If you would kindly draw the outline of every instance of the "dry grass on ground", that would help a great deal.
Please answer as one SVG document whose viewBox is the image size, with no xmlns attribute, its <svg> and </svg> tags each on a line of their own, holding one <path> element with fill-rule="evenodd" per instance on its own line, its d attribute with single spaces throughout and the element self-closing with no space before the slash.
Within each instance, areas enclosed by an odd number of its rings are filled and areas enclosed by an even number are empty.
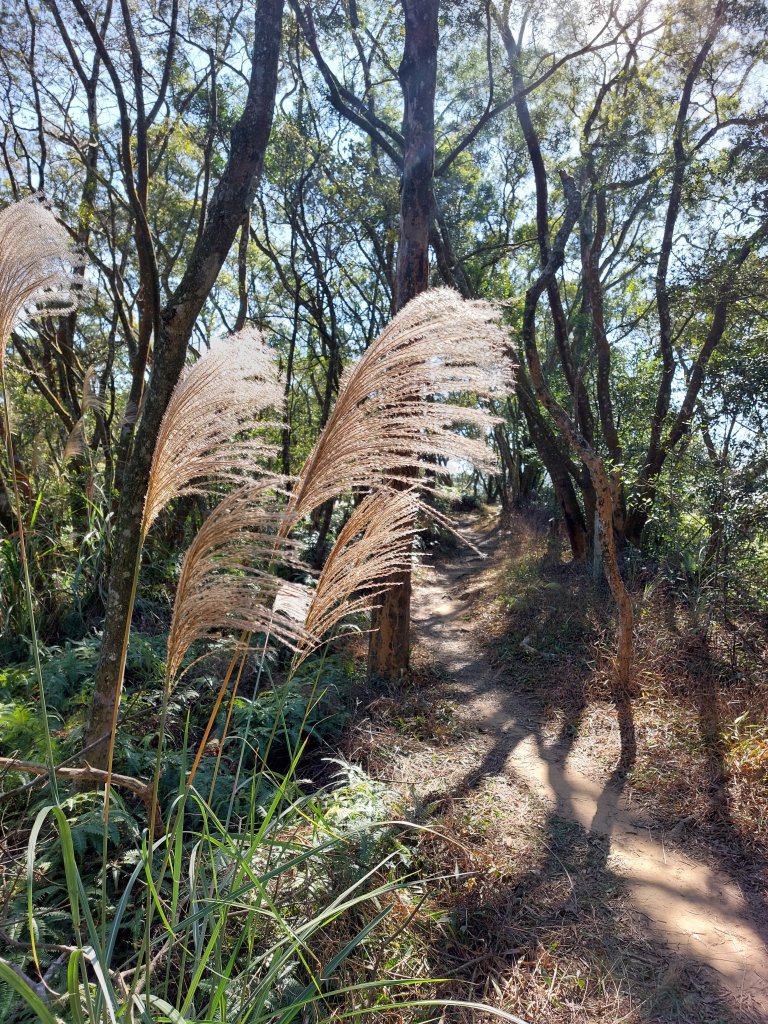
<svg viewBox="0 0 768 1024">
<path fill-rule="evenodd" d="M 768 627 L 758 617 L 724 623 L 711 613 L 692 586 L 678 590 L 655 579 L 634 585 L 637 612 L 637 697 L 634 704 L 639 753 L 628 783 L 650 817 L 650 823 L 671 832 L 673 838 L 714 846 L 718 855 L 762 861 L 768 858 Z M 571 747 L 582 771 L 608 771 L 614 766 L 615 720 L 608 687 L 613 645 L 613 620 L 610 599 L 604 590 L 594 587 L 587 573 L 563 560 L 562 550 L 553 551 L 544 526 L 520 517 L 499 546 L 504 553 L 474 586 L 484 608 L 483 630 L 490 638 L 490 654 L 496 661 L 514 661 L 515 682 L 541 708 L 544 720 L 567 754 Z M 533 649 L 555 657 L 543 658 L 524 651 L 520 642 L 527 639 Z"/>
<path fill-rule="evenodd" d="M 407 693 L 393 715 L 394 698 L 379 698 L 371 709 L 371 717 L 353 731 L 353 753 L 400 795 L 392 813 L 428 826 L 426 832 L 401 834 L 418 874 L 429 881 L 401 901 L 397 917 L 403 930 L 382 946 L 379 964 L 392 977 L 441 978 L 445 981 L 420 987 L 423 995 L 484 1002 L 511 1011 L 532 1024 L 618 1024 L 755 1024 L 754 1018 L 735 1012 L 719 999 L 706 969 L 671 954 L 632 904 L 619 869 L 611 857 L 607 840 L 551 813 L 545 803 L 525 785 L 503 774 L 487 776 L 474 789 L 461 786 L 467 769 L 481 760 L 493 741 L 458 728 L 452 705 L 430 704 L 429 691 Z M 481 1019 L 453 1008 L 449 1020 Z M 439 798 L 430 790 L 438 779 L 441 791 L 460 795 Z"/>
</svg>

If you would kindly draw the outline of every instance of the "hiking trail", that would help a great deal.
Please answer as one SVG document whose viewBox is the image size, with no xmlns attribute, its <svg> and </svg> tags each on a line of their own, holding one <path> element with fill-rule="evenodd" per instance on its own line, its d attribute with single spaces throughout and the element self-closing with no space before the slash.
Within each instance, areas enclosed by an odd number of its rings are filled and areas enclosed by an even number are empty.
<svg viewBox="0 0 768 1024">
<path fill-rule="evenodd" d="M 417 640 L 433 658 L 465 728 L 486 737 L 485 749 L 470 758 L 472 786 L 488 775 L 504 775 L 524 784 L 532 793 L 546 802 L 553 814 L 605 839 L 611 868 L 623 881 L 635 907 L 647 921 L 649 931 L 672 955 L 711 968 L 733 1007 L 756 1020 L 768 1020 L 768 951 L 758 928 L 768 922 L 754 922 L 741 889 L 726 873 L 665 844 L 664 835 L 645 826 L 623 787 L 615 780 L 597 781 L 564 760 L 553 742 L 544 737 L 536 706 L 515 689 L 514 665 L 492 666 L 471 616 L 472 600 L 484 596 L 475 574 L 490 563 L 470 551 L 442 564 L 424 564 L 415 574 L 413 608 L 414 628 Z M 498 530 L 483 534 L 471 528 L 467 531 L 479 549 L 492 558 L 499 540 Z M 453 751 L 445 750 L 445 779 L 451 777 Z M 547 672 L 547 655 L 541 652 L 541 672 Z M 465 749 L 461 767 L 465 778 L 467 765 Z"/>
</svg>

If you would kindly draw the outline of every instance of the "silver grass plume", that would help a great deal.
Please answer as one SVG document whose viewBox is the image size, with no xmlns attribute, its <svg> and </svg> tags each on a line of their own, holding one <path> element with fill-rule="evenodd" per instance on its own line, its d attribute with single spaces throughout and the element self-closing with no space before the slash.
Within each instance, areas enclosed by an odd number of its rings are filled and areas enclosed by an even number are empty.
<svg viewBox="0 0 768 1024">
<path fill-rule="evenodd" d="M 300 643 L 306 644 L 305 629 L 290 612 L 274 606 L 276 596 L 292 597 L 301 604 L 305 599 L 306 587 L 284 581 L 269 571 L 274 560 L 299 569 L 308 569 L 298 558 L 296 542 L 278 536 L 284 520 L 284 512 L 271 482 L 247 485 L 228 494 L 204 522 L 184 557 L 177 588 L 167 650 L 166 679 L 169 687 L 176 678 L 184 657 L 192 644 L 215 629 L 248 633 L 267 632 L 295 650 Z"/>
<path fill-rule="evenodd" d="M 36 196 L 9 205 L 0 212 L 0 372 L 4 365 L 6 347 L 13 328 L 23 320 L 41 316 L 55 316 L 70 312 L 76 307 L 83 285 L 82 262 L 76 254 L 66 229 L 59 224 L 51 210 Z"/>
<path fill-rule="evenodd" d="M 339 623 L 352 614 L 373 609 L 379 596 L 392 585 L 393 575 L 410 567 L 412 546 L 419 500 L 413 491 L 377 490 L 364 498 L 343 526 L 314 588 L 283 580 L 269 571 L 276 561 L 309 574 L 309 567 L 298 557 L 299 543 L 285 537 L 286 514 L 271 482 L 241 488 L 229 494 L 206 520 L 185 555 L 178 584 L 168 643 L 167 684 L 170 688 L 191 645 L 215 629 L 243 633 L 264 632 L 296 652 L 294 668 L 319 646 Z"/>
<path fill-rule="evenodd" d="M 456 291 L 443 288 L 427 291 L 410 302 L 381 333 L 356 364 L 345 373 L 332 415 L 302 470 L 293 489 L 289 511 L 296 520 L 345 490 L 385 486 L 415 470 L 428 468 L 438 456 L 463 459 L 481 468 L 492 468 L 493 462 L 484 439 L 455 432 L 456 425 L 469 426 L 482 433 L 498 421 L 484 408 L 460 406 L 450 400 L 460 393 L 490 399 L 508 394 L 512 386 L 512 366 L 508 356 L 509 337 L 499 321 L 500 312 L 486 301 L 464 301 Z"/>
<path fill-rule="evenodd" d="M 372 610 L 381 595 L 392 586 L 399 572 L 410 568 L 413 537 L 417 531 L 416 514 L 421 505 L 414 491 L 385 489 L 372 492 L 363 499 L 342 528 L 319 576 L 304 623 L 305 636 L 299 640 L 298 663 L 310 654 L 341 621 L 352 614 Z"/>
<path fill-rule="evenodd" d="M 243 477 L 260 470 L 259 462 L 275 454 L 276 449 L 253 431 L 273 424 L 263 423 L 260 418 L 267 409 L 282 411 L 283 393 L 278 383 L 276 360 L 258 330 L 247 328 L 216 344 L 182 375 L 174 390 L 162 422 L 154 453 L 144 512 L 142 528 L 144 537 L 162 509 L 177 496 L 209 492 L 212 481 L 243 483 Z"/>
<path fill-rule="evenodd" d="M 446 400 L 460 393 L 488 399 L 506 394 L 513 384 L 506 331 L 499 324 L 499 313 L 488 303 L 465 301 L 453 290 L 439 289 L 416 298 L 396 317 L 344 378 L 334 412 L 294 485 L 285 511 L 270 484 L 240 490 L 224 499 L 203 526 L 184 559 L 169 641 L 168 677 L 173 680 L 190 645 L 213 628 L 268 632 L 295 650 L 299 661 L 306 657 L 341 620 L 353 612 L 371 609 L 399 572 L 410 567 L 417 510 L 422 507 L 409 480 L 405 490 L 390 486 L 414 469 L 431 468 L 435 455 L 465 459 L 479 466 L 493 465 L 484 439 L 454 432 L 457 425 L 467 425 L 482 433 L 497 421 L 484 408 L 458 406 Z M 268 572 L 271 564 L 288 559 L 296 567 L 303 567 L 288 536 L 297 521 L 328 499 L 355 488 L 369 490 L 340 533 L 315 588 L 286 583 Z"/>
<path fill-rule="evenodd" d="M 98 392 L 98 383 L 96 379 L 96 371 L 94 366 L 89 366 L 84 375 L 83 380 L 80 404 L 81 415 L 74 425 L 68 437 L 63 456 L 65 462 L 70 459 L 84 454 L 87 444 L 85 429 L 85 414 L 88 410 L 101 413 L 105 411 L 105 402 Z"/>
</svg>

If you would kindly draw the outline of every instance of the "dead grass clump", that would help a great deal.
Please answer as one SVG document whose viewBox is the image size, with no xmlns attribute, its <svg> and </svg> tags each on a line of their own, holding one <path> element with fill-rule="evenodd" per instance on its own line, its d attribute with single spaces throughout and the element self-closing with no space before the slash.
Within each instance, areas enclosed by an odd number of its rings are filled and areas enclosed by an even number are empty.
<svg viewBox="0 0 768 1024">
<path fill-rule="evenodd" d="M 544 517 L 514 516 L 499 548 L 501 554 L 481 574 L 482 586 L 477 588 L 492 599 L 476 602 L 491 660 L 500 666 L 509 663 L 517 687 L 538 705 L 545 723 L 556 726 L 564 720 L 577 724 L 591 705 L 609 705 L 613 641 L 610 598 L 604 588 L 595 588 L 584 567 L 564 561 L 559 535 L 554 549 L 549 524 Z"/>
<path fill-rule="evenodd" d="M 765 872 L 768 861 L 768 694 L 768 665 L 762 653 L 756 655 L 754 645 L 735 644 L 733 634 L 745 630 L 752 641 L 758 622 L 725 625 L 712 618 L 702 620 L 691 615 L 691 609 L 652 589 L 646 597 L 638 634 L 638 652 L 644 668 L 642 698 L 635 705 L 642 741 L 632 783 L 652 807 L 655 817 L 678 837 L 716 845 L 719 857 L 735 862 L 756 859 L 752 869 Z"/>
</svg>

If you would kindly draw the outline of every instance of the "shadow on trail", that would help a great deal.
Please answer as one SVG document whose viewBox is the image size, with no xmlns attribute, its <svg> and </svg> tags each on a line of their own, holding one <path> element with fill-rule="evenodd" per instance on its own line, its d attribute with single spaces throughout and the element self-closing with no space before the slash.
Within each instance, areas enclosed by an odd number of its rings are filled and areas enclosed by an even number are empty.
<svg viewBox="0 0 768 1024">
<path fill-rule="evenodd" d="M 665 877 L 635 878 L 631 886 L 608 865 L 627 778 L 637 755 L 624 727 L 618 765 L 602 786 L 566 766 L 589 707 L 593 666 L 583 653 L 605 617 L 605 600 L 584 601 L 585 586 L 569 587 L 576 569 L 555 564 L 549 551 L 518 578 L 524 597 L 512 594 L 511 629 L 517 633 L 513 679 L 507 667 L 493 670 L 485 646 L 473 646 L 468 635 L 477 629 L 465 623 L 472 614 L 463 582 L 487 564 L 475 558 L 437 569 L 437 586 L 442 592 L 419 617 L 419 635 L 438 656 L 450 679 L 448 697 L 469 709 L 470 726 L 491 738 L 480 759 L 457 783 L 424 799 L 450 808 L 497 777 L 506 775 L 536 794 L 547 793 L 550 803 L 543 834 L 544 857 L 520 877 L 474 900 L 456 892 L 450 917 L 455 945 L 432 949 L 434 969 L 468 985 L 467 998 L 490 998 L 506 990 L 549 984 L 549 1000 L 560 968 L 557 999 L 567 1007 L 598 997 L 588 986 L 614 979 L 616 1010 L 632 1008 L 632 1020 L 658 1024 L 675 1021 L 756 1022 L 763 1019 L 760 1010 L 751 1014 L 745 1000 L 717 996 L 714 973 L 699 957 L 665 945 L 670 930 L 639 921 L 643 911 L 625 911 L 631 891 L 667 905 L 667 926 L 680 906 L 705 918 L 713 894 Z M 707 748 L 714 811 L 728 828 L 726 773 L 715 676 L 710 672 L 698 698 L 700 731 Z M 554 686 L 544 686 L 552 654 L 542 646 L 551 637 L 559 648 L 558 661 L 568 660 L 568 675 Z M 766 938 L 768 918 L 760 893 L 745 893 L 761 937 Z M 561 717 L 555 738 L 548 740 L 541 713 Z M 623 840 L 634 834 L 624 813 L 617 838 Z M 521 631 L 533 656 L 523 660 L 519 638 Z M 517 991 L 513 1000 L 521 1013 L 525 993 Z M 477 965 L 486 965 L 487 980 L 478 981 Z M 631 717 L 631 702 L 618 710 Z M 640 836 L 640 849 L 654 845 Z M 732 841 L 740 841 L 731 819 Z M 488 536 L 482 543 L 489 548 L 496 538 Z M 724 968 L 734 974 L 732 957 Z M 540 1011 L 549 1005 L 541 993 Z M 575 971 L 564 980 L 562 970 Z"/>
<path fill-rule="evenodd" d="M 541 829 L 542 855 L 514 880 L 484 888 L 480 897 L 471 897 L 454 885 L 448 917 L 449 940 L 435 943 L 429 956 L 433 976 L 450 978 L 443 993 L 446 997 L 488 1000 L 533 1022 L 558 1010 L 584 1008 L 586 1020 L 629 1016 L 637 1024 L 700 1024 L 760 1024 L 763 1014 L 720 994 L 715 973 L 697 957 L 668 945 L 666 931 L 655 928 L 643 909 L 632 908 L 635 889 L 609 864 L 615 825 L 626 783 L 626 771 L 618 767 L 604 785 L 588 785 L 582 790 L 564 768 L 576 735 L 559 735 L 556 744 L 548 743 L 532 723 L 502 728 L 480 761 L 451 790 L 431 793 L 424 802 L 441 804 L 450 821 L 456 807 L 503 775 L 538 798 L 546 787 L 553 802 Z M 651 895 L 676 908 L 682 901 L 703 916 L 708 912 L 709 892 L 699 893 L 694 883 L 682 895 L 678 884 L 655 877 L 650 884 Z M 515 755 L 525 745 L 534 744 L 545 770 L 540 784 L 515 772 Z"/>
<path fill-rule="evenodd" d="M 544 822 L 541 854 L 519 877 L 485 888 L 478 895 L 454 885 L 443 935 L 429 952 L 430 967 L 435 976 L 449 978 L 441 994 L 447 997 L 486 1000 L 519 1015 L 533 1024 L 541 1019 L 574 1020 L 630 1019 L 637 1024 L 680 1024 L 684 1022 L 715 1024 L 757 1024 L 760 1019 L 747 1009 L 731 1008 L 715 993 L 710 972 L 695 960 L 667 949 L 662 938 L 630 909 L 625 883 L 609 866 L 609 837 L 593 833 L 553 812 Z"/>
<path fill-rule="evenodd" d="M 718 680 L 719 666 L 710 646 L 708 632 L 692 634 L 687 640 L 688 656 L 699 665 L 692 693 L 698 716 L 698 726 L 705 759 L 708 782 L 709 818 L 712 829 L 720 838 L 714 851 L 718 854 L 723 868 L 737 878 L 733 864 L 753 865 L 755 858 L 734 818 L 730 793 L 725 741 L 725 728 L 722 704 L 723 699 Z M 742 892 L 750 908 L 757 928 L 764 943 L 768 946 L 768 904 L 766 900 L 768 881 L 764 871 L 763 886 L 759 885 L 759 864 L 754 874 L 754 885 L 741 885 Z"/>
</svg>

